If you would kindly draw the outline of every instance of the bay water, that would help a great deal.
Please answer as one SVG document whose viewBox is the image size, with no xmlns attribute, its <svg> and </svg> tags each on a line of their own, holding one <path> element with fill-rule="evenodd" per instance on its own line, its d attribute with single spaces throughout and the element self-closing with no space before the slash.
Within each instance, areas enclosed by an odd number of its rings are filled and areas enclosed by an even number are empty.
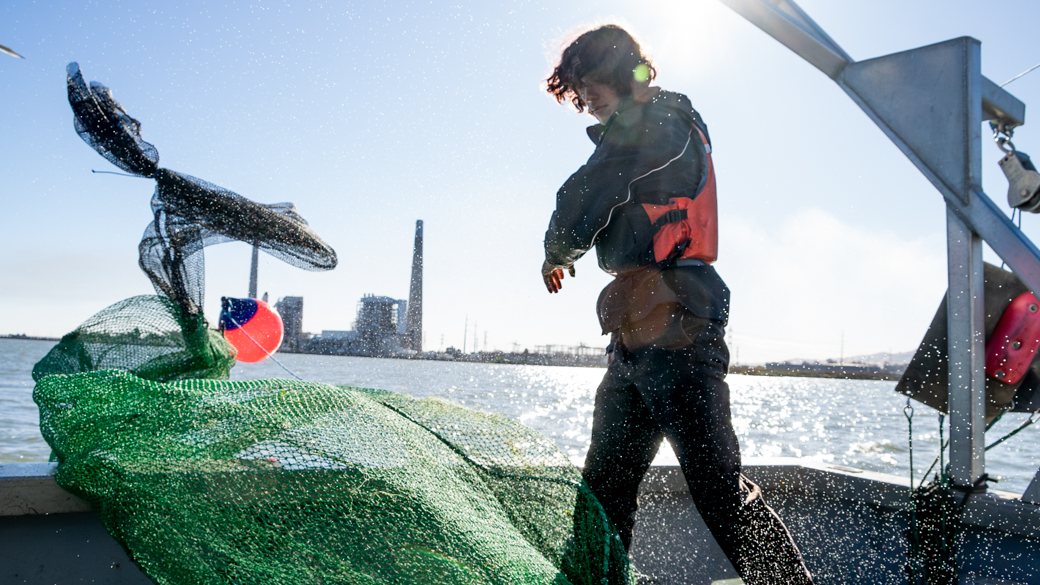
<svg viewBox="0 0 1040 585">
<path fill-rule="evenodd" d="M 587 452 L 595 390 L 605 370 L 601 368 L 555 367 L 288 354 L 277 354 L 278 363 L 270 359 L 258 364 L 237 364 L 231 373 L 234 380 L 292 377 L 286 369 L 306 380 L 388 390 L 422 398 L 436 396 L 467 407 L 502 415 L 520 422 L 553 439 L 562 451 L 579 463 Z M 906 398 L 894 392 L 895 381 L 881 381 L 729 375 L 733 421 L 745 457 L 806 457 L 825 463 L 899 475 L 909 476 L 908 423 L 904 410 Z M 51 342 L 0 338 L 0 463 L 48 461 L 50 450 L 38 431 L 38 410 L 32 400 L 32 367 L 55 344 Z M 1000 482 L 992 486 L 999 490 L 1022 493 L 1040 465 L 1040 424 L 1028 428 L 986 453 L 986 471 Z M 939 431 L 937 412 L 913 402 L 914 465 L 918 477 L 938 453 Z M 1028 415 L 1008 414 L 986 434 L 989 444 L 1023 423 Z M 674 456 L 666 445 L 659 454 L 657 463 L 675 463 Z"/>
</svg>

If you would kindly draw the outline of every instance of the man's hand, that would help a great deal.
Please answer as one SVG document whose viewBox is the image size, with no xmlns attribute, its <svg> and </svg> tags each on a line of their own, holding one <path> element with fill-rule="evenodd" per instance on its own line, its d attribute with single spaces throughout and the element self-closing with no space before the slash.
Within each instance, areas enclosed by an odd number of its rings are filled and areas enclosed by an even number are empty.
<svg viewBox="0 0 1040 585">
<path fill-rule="evenodd" d="M 564 277 L 563 268 L 554 266 L 545 261 L 541 269 L 543 280 L 549 293 L 558 293 L 562 288 L 562 281 Z M 571 264 L 567 269 L 571 277 L 575 277 L 575 268 Z"/>
</svg>

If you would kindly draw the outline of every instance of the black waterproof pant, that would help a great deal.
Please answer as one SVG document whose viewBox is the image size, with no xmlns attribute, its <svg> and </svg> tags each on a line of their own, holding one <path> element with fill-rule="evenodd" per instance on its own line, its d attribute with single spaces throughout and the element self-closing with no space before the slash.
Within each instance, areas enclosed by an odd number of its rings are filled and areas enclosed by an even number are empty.
<svg viewBox="0 0 1040 585">
<path fill-rule="evenodd" d="M 636 510 L 638 487 L 665 436 L 674 448 L 697 509 L 722 550 L 748 585 L 811 584 L 811 578 L 791 537 L 783 523 L 765 503 L 759 488 L 742 476 L 739 446 L 731 421 L 728 384 L 724 381 L 729 358 L 721 322 L 704 320 L 704 325 L 691 346 L 678 350 L 649 349 L 631 350 L 616 342 L 613 359 L 597 392 L 590 449 L 585 462 L 584 477 L 617 529 L 626 549 L 630 547 Z"/>
</svg>

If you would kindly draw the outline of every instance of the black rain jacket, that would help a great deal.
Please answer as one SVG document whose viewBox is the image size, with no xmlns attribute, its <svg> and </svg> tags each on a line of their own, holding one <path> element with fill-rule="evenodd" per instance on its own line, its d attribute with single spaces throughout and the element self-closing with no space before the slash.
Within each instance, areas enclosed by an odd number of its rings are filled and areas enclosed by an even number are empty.
<svg viewBox="0 0 1040 585">
<path fill-rule="evenodd" d="M 557 193 L 557 204 L 544 239 L 546 261 L 553 266 L 568 267 L 595 245 L 600 268 L 622 280 L 628 274 L 645 273 L 648 263 L 645 246 L 651 225 L 641 207 L 642 203 L 661 205 L 678 196 L 695 198 L 707 179 L 707 157 L 705 149 L 693 125 L 697 125 L 707 138 L 707 128 L 686 96 L 662 90 L 648 102 L 625 101 L 606 123 L 588 127 L 588 135 L 597 146 L 588 162 L 571 175 Z M 726 322 L 729 308 L 729 290 L 711 265 L 663 267 L 659 276 L 681 303 L 696 316 Z M 603 323 L 605 333 L 614 325 Z"/>
</svg>

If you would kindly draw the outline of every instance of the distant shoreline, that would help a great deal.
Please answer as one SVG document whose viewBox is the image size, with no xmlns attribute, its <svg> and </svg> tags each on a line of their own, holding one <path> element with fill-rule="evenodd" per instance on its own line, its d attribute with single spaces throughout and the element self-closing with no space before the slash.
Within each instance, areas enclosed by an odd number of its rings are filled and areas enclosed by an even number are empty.
<svg viewBox="0 0 1040 585">
<path fill-rule="evenodd" d="M 796 377 L 842 379 L 875 380 L 883 380 L 894 381 L 899 380 L 900 376 L 895 374 L 880 372 L 843 371 L 795 370 L 776 370 L 758 366 L 731 366 L 728 373 L 758 376 L 785 377 Z"/>
<path fill-rule="evenodd" d="M 569 356 L 493 352 L 485 355 L 472 354 L 394 355 L 373 355 L 369 356 L 352 354 L 342 357 L 373 357 L 387 359 L 396 359 L 497 364 L 558 366 L 563 367 L 592 367 L 607 368 L 602 356 L 584 356 L 580 358 Z M 849 371 L 843 370 L 832 371 L 801 369 L 772 369 L 761 366 L 751 366 L 731 365 L 727 373 L 756 376 L 779 377 L 797 377 L 835 379 L 876 380 L 896 381 L 901 377 L 897 374 L 882 372 Z M 306 352 L 284 352 L 317 355 L 337 355 Z"/>
<path fill-rule="evenodd" d="M 56 342 L 60 341 L 60 338 L 30 336 L 23 334 L 9 334 L 5 335 L 0 335 L 0 339 L 18 339 L 23 340 L 46 341 L 52 341 Z"/>
<path fill-rule="evenodd" d="M 731 365 L 728 373 L 754 376 L 824 378 L 831 379 L 883 380 L 894 381 L 899 379 L 898 375 L 880 372 L 803 370 L 778 370 L 757 366 Z M 498 364 L 597 367 L 605 368 L 604 364 L 598 363 L 594 364 L 584 360 L 575 360 L 568 363 L 556 363 L 548 356 L 537 354 L 506 356 L 499 354 L 488 359 L 472 358 L 465 356 L 450 357 L 384 356 L 367 356 L 353 355 L 340 357 L 373 357 L 438 361 L 445 361 Z M 58 342 L 60 338 L 33 336 L 22 334 L 0 335 L 0 339 L 9 339 Z M 302 352 L 283 352 L 287 353 L 304 353 Z M 309 354 L 313 355 L 330 355 L 328 354 Z"/>
</svg>

